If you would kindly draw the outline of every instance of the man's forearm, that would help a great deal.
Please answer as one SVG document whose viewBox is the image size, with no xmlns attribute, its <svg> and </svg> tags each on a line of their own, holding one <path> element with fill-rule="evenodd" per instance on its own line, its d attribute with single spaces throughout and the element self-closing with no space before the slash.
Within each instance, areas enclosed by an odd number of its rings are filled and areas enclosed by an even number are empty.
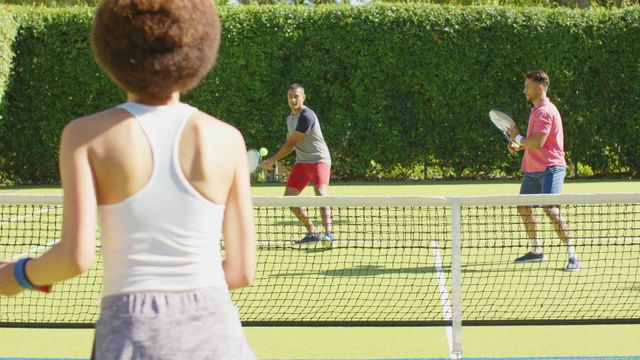
<svg viewBox="0 0 640 360">
<path fill-rule="evenodd" d="M 272 158 L 276 161 L 278 161 L 282 159 L 292 152 L 294 150 L 295 146 L 295 145 L 288 142 L 284 143 L 277 152 Z"/>
<path fill-rule="evenodd" d="M 542 136 L 539 134 L 535 134 L 530 137 L 522 137 L 519 142 L 519 146 L 526 148 L 538 149 L 542 147 L 546 138 L 546 136 Z M 517 140 L 516 143 L 518 143 Z"/>
</svg>

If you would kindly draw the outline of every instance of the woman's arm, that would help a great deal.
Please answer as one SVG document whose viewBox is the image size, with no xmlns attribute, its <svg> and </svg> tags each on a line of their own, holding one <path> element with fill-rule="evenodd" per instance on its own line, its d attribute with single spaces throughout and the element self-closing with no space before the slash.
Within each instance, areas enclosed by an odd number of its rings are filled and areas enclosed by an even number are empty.
<svg viewBox="0 0 640 360">
<path fill-rule="evenodd" d="M 233 144 L 233 150 L 228 153 L 233 155 L 235 166 L 232 182 L 225 207 L 225 213 L 223 227 L 223 234 L 225 245 L 226 257 L 223 263 L 226 280 L 230 289 L 249 286 L 253 281 L 256 269 L 256 256 L 255 231 L 250 186 L 250 180 L 245 144 L 241 135 L 237 131 Z"/>
<path fill-rule="evenodd" d="M 64 197 L 62 236 L 60 242 L 42 256 L 27 263 L 26 274 L 33 284 L 38 285 L 51 284 L 74 277 L 88 270 L 93 264 L 95 256 L 96 215 L 97 209 L 93 173 L 89 162 L 88 149 L 89 135 L 87 130 L 89 123 L 81 119 L 73 122 L 66 126 L 62 134 L 59 157 L 59 164 Z"/>
</svg>

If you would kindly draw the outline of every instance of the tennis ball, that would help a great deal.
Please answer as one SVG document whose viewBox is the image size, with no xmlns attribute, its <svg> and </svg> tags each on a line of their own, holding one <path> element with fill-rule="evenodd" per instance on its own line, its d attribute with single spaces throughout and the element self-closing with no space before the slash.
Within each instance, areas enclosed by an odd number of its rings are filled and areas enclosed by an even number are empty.
<svg viewBox="0 0 640 360">
<path fill-rule="evenodd" d="M 268 150 L 266 148 L 262 147 L 263 148 L 260 148 L 259 152 L 260 156 L 264 157 L 265 156 L 268 154 Z"/>
</svg>

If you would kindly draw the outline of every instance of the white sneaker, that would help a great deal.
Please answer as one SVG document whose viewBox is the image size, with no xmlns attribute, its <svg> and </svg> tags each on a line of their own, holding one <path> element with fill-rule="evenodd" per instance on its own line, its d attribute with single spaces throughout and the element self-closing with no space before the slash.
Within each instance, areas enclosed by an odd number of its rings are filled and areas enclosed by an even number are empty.
<svg viewBox="0 0 640 360">
<path fill-rule="evenodd" d="M 323 233 L 321 236 L 321 243 L 323 247 L 327 249 L 331 249 L 333 246 L 333 241 L 334 239 L 332 233 Z"/>
<path fill-rule="evenodd" d="M 579 271 L 580 269 L 581 264 L 579 258 L 577 257 L 571 257 L 570 259 L 569 257 L 568 263 L 565 269 L 565 271 Z"/>
</svg>

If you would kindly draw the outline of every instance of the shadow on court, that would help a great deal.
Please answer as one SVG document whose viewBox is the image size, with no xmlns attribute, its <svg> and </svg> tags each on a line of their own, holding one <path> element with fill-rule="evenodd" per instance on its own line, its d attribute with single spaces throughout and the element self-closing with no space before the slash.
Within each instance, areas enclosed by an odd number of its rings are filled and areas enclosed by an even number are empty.
<svg viewBox="0 0 640 360">
<path fill-rule="evenodd" d="M 313 276 L 322 275 L 332 277 L 367 277 L 380 275 L 399 274 L 434 274 L 439 272 L 444 273 L 449 273 L 450 269 L 443 268 L 439 270 L 434 266 L 415 267 L 411 268 L 407 267 L 401 268 L 389 268 L 377 265 L 364 265 L 350 268 L 337 269 L 333 269 L 322 271 L 296 272 L 291 272 L 272 274 L 271 277 L 290 277 Z M 472 272 L 481 272 L 480 270 L 466 269 L 465 270 L 463 265 L 462 273 Z"/>
<path fill-rule="evenodd" d="M 365 277 L 394 274 L 421 274 L 450 273 L 450 268 L 446 267 L 439 269 L 434 266 L 392 268 L 379 265 L 360 265 L 351 268 L 335 269 L 320 271 L 283 272 L 279 273 L 271 274 L 270 277 L 293 277 L 314 276 L 323 275 L 329 277 Z M 513 266 L 508 268 L 488 268 L 487 266 L 505 265 L 503 263 L 499 264 L 495 263 L 483 263 L 477 264 L 462 265 L 462 274 L 481 273 L 487 274 L 492 273 L 527 273 L 544 271 L 551 272 L 558 272 L 567 273 L 561 268 L 535 269 L 522 264 L 513 264 Z M 640 284 L 631 290 L 640 291 Z"/>
</svg>

